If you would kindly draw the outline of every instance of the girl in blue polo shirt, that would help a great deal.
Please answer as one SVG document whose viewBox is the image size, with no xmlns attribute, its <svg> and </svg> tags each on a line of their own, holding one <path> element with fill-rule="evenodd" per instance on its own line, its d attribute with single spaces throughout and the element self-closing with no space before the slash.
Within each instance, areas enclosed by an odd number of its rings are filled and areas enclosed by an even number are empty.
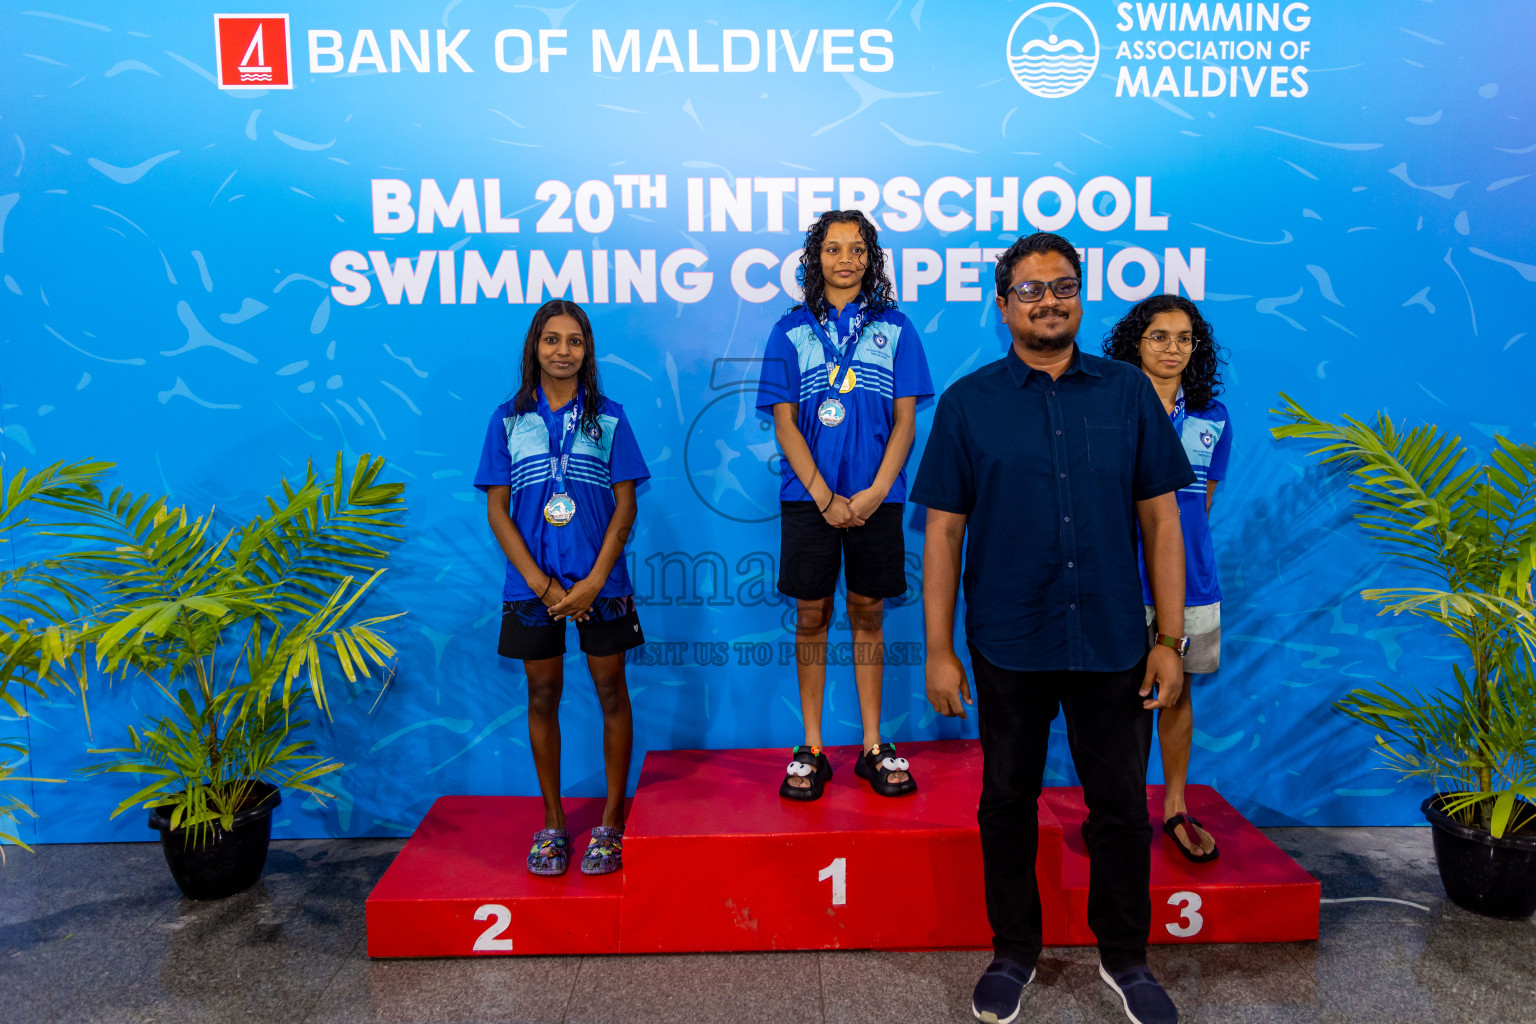
<svg viewBox="0 0 1536 1024">
<path fill-rule="evenodd" d="M 781 489 L 781 544 L 779 590 L 796 601 L 797 669 L 805 742 L 796 747 L 779 791 L 785 799 L 818 800 L 833 770 L 822 749 L 821 729 L 828 631 L 840 568 L 844 573 L 865 750 L 853 768 L 879 795 L 898 796 L 917 789 L 909 765 L 880 735 L 884 601 L 907 590 L 902 513 L 906 493 L 904 467 L 914 439 L 916 403 L 934 390 L 917 330 L 895 307 L 874 225 L 858 209 L 825 213 L 808 230 L 799 269 L 805 299 L 774 324 L 766 345 L 758 408 L 772 415 L 785 466 Z"/>
<path fill-rule="evenodd" d="M 650 476 L 622 407 L 600 393 L 592 328 L 585 312 L 573 302 L 555 299 L 538 308 L 524 340 L 520 388 L 492 414 L 474 483 L 488 495 L 488 522 L 507 560 L 499 654 L 522 660 L 527 678 L 530 745 L 545 806 L 545 827 L 536 833 L 526 866 L 533 874 L 558 875 L 567 871 L 570 845 L 560 798 L 560 737 L 558 711 L 562 690 L 567 621 L 574 621 L 602 709 L 607 798 L 601 825 L 593 829 L 580 866 L 584 874 L 605 874 L 621 868 L 625 794 L 632 743 L 632 715 L 625 677 L 624 653 L 644 642 L 622 553 L 636 516 L 636 487 Z"/>
<path fill-rule="evenodd" d="M 1211 328 L 1192 301 L 1176 295 L 1158 295 L 1140 302 L 1112 329 L 1105 342 L 1105 355 L 1140 366 L 1150 379 L 1181 438 L 1197 480 L 1177 493 L 1186 557 L 1185 631 L 1191 639 L 1184 659 L 1185 685 L 1176 706 L 1160 712 L 1157 725 L 1165 775 L 1164 831 L 1186 858 L 1200 863 L 1218 857 L 1216 841 L 1187 810 L 1185 794 L 1193 728 L 1191 681 L 1194 675 L 1213 672 L 1219 667 L 1221 593 L 1208 517 L 1218 482 L 1225 478 L 1231 450 L 1229 411 L 1215 396 L 1223 389 L 1219 372 L 1221 353 Z M 1139 558 L 1149 630 L 1155 630 L 1151 593 L 1143 560 Z"/>
</svg>

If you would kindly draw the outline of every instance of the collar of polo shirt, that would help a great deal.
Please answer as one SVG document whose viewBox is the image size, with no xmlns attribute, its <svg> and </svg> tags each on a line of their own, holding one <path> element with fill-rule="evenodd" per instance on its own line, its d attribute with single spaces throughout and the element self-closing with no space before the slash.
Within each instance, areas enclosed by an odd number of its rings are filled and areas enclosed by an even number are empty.
<svg viewBox="0 0 1536 1024">
<path fill-rule="evenodd" d="M 1080 371 L 1090 376 L 1101 378 L 1100 358 L 1085 353 L 1075 346 L 1072 360 L 1062 377 Z M 1020 358 L 1011 344 L 1007 352 L 1008 368 L 1013 380 L 1017 386 L 1022 387 L 1026 384 L 1031 373 L 1036 372 Z"/>
</svg>

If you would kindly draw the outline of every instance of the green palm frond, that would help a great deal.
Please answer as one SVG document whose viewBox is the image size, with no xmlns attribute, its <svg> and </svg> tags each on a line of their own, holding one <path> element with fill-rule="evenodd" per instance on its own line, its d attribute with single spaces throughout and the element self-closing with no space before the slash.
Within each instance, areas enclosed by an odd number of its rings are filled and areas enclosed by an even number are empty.
<svg viewBox="0 0 1536 1024">
<path fill-rule="evenodd" d="M 1381 606 L 1381 614 L 1410 614 L 1428 619 L 1465 646 L 1471 662 L 1471 679 L 1454 667 L 1456 687 L 1406 696 L 1378 682 L 1376 690 L 1355 690 L 1335 705 L 1344 713 L 1380 731 L 1376 740 L 1386 766 L 1404 775 L 1423 777 L 1458 795 L 1443 801 L 1443 809 L 1498 836 L 1535 821 L 1536 785 L 1536 608 L 1532 588 L 1536 567 L 1536 447 L 1497 436 L 1488 463 L 1472 463 L 1462 442 L 1431 423 L 1403 432 L 1382 412 L 1369 425 L 1347 416 L 1339 424 L 1318 419 L 1282 393 L 1282 408 L 1270 411 L 1290 421 L 1272 431 L 1277 438 L 1305 439 L 1318 445 L 1310 454 L 1349 473 L 1356 506 L 1355 521 L 1406 570 L 1431 577 L 1436 586 L 1371 588 L 1361 596 Z"/>
<path fill-rule="evenodd" d="M 168 710 L 129 730 L 129 745 L 92 751 L 101 758 L 88 774 L 135 776 L 139 787 L 116 808 L 172 806 L 172 822 L 200 841 L 214 826 L 228 828 L 257 779 L 325 798 L 317 781 L 343 766 L 310 750 L 301 709 L 310 705 L 328 717 L 337 670 L 349 686 L 361 685 L 389 667 L 395 653 L 379 628 L 398 615 L 358 616 L 359 604 L 379 580 L 404 523 L 403 485 L 380 482 L 385 460 L 363 454 L 350 467 L 339 452 L 329 478 L 307 466 L 300 481 L 282 480 L 262 513 L 227 528 L 217 525 L 212 510 L 200 515 L 156 497 L 117 488 L 104 494 L 95 485 L 104 468 L 92 463 L 0 478 L 0 529 L 27 522 L 12 513 L 24 499 L 45 502 L 57 510 L 51 522 L 31 530 L 67 550 L 34 567 L 25 580 L 48 591 L 11 586 L 18 596 L 0 610 L 0 684 L 13 680 L 39 694 L 47 680 L 76 678 L 89 723 L 88 670 L 114 682 L 144 679 L 167 700 Z M 15 571 L 0 578 L 0 587 L 21 580 Z M 1 684 L 0 701 L 20 707 Z"/>
</svg>

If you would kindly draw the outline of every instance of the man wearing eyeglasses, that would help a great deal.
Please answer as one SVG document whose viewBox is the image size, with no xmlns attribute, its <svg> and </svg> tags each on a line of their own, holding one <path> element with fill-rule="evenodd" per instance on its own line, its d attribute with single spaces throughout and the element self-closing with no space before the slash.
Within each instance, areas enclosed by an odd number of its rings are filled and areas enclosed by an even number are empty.
<svg viewBox="0 0 1536 1024">
<path fill-rule="evenodd" d="M 1037 809 L 1051 723 L 1060 709 L 1089 812 L 1084 831 L 1091 859 L 1088 918 L 1099 944 L 1101 975 L 1139 1024 L 1174 1024 L 1178 1012 L 1146 966 L 1151 832 L 1144 786 L 1155 709 L 1173 705 L 1183 684 L 1184 551 L 1175 492 L 1195 481 L 1189 462 L 1150 382 L 1137 368 L 1084 353 L 1075 343 L 1082 317 L 1080 257 L 1067 239 L 1038 232 L 1018 240 L 996 263 L 997 306 L 1013 340 L 1006 356 L 954 383 L 941 398 L 911 497 L 928 508 L 923 569 L 929 701 L 940 715 L 964 717 L 972 699 L 965 671 L 953 647 L 954 612 L 963 559 L 967 640 L 975 679 L 984 772 L 978 817 L 995 958 L 975 987 L 973 1013 L 988 1024 L 1015 1021 L 1042 946 L 1041 905 L 1036 879 Z M 1138 523 L 1161 633 L 1149 654 L 1136 549 Z"/>
</svg>

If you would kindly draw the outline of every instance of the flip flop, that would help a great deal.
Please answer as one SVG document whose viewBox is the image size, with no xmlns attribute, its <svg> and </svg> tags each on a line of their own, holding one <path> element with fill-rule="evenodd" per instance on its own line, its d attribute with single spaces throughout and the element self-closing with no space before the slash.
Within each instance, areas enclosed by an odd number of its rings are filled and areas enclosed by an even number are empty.
<svg viewBox="0 0 1536 1024">
<path fill-rule="evenodd" d="M 1219 856 L 1219 850 L 1214 847 L 1206 854 L 1197 853 L 1179 839 L 1176 830 L 1181 824 L 1190 830 L 1203 827 L 1199 821 L 1187 813 L 1180 812 L 1165 820 L 1162 827 L 1163 832 L 1173 840 L 1185 858 L 1196 863 L 1210 862 Z"/>
<path fill-rule="evenodd" d="M 876 793 L 883 796 L 893 797 L 916 792 L 917 784 L 913 776 L 907 759 L 897 757 L 894 744 L 886 743 L 876 751 L 866 750 L 855 764 L 855 774 L 861 778 L 866 779 Z M 891 782 L 890 776 L 897 773 L 905 773 L 909 777 L 903 782 Z"/>
<path fill-rule="evenodd" d="M 815 801 L 823 795 L 825 786 L 832 776 L 832 768 L 821 748 L 801 745 L 792 749 L 792 759 L 787 767 L 785 777 L 780 786 L 779 795 L 783 798 L 802 801 Z M 792 786 L 790 780 L 795 777 L 810 778 L 810 786 Z"/>
</svg>

